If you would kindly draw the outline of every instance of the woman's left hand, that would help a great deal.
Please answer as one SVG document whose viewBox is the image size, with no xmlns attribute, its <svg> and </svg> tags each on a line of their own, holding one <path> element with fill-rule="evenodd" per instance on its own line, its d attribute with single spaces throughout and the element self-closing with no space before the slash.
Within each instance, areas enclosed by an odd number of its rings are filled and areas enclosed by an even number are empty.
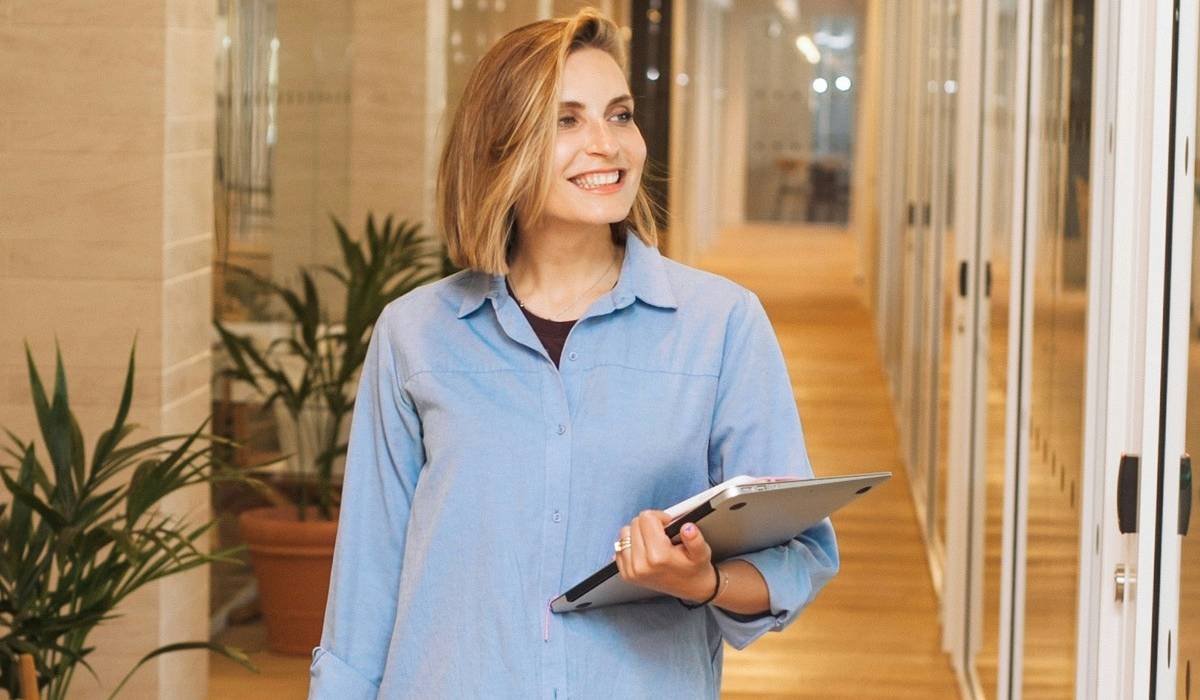
<svg viewBox="0 0 1200 700">
<path fill-rule="evenodd" d="M 694 601 L 706 600 L 713 592 L 717 584 L 711 565 L 711 549 L 697 526 L 689 523 L 682 528 L 680 535 L 681 544 L 672 544 L 665 533 L 665 527 L 673 518 L 664 511 L 644 510 L 627 525 L 622 527 L 618 538 L 630 537 L 631 545 L 614 556 L 622 580 L 673 596 Z"/>
</svg>

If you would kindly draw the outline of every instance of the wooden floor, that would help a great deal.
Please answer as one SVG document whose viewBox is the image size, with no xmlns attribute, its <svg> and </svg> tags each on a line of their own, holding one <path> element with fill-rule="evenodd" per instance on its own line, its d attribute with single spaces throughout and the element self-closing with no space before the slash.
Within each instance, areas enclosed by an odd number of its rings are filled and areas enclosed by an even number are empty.
<svg viewBox="0 0 1200 700">
<path fill-rule="evenodd" d="M 726 231 L 699 266 L 734 279 L 759 294 L 773 323 L 788 363 L 813 465 L 820 476 L 881 469 L 896 472 L 892 482 L 840 513 L 834 521 L 844 562 L 840 574 L 796 623 L 783 632 L 768 634 L 740 653 L 727 646 L 722 697 L 727 700 L 874 698 L 946 699 L 959 697 L 947 657 L 940 652 L 937 605 L 899 453 L 896 432 L 871 320 L 854 279 L 853 236 L 839 229 L 762 226 Z M 210 697 L 219 700 L 302 698 L 307 686 L 307 658 L 282 658 L 262 651 L 261 631 L 253 627 L 233 630 L 227 640 L 248 650 L 264 672 L 256 677 L 215 657 L 211 664 Z"/>
</svg>

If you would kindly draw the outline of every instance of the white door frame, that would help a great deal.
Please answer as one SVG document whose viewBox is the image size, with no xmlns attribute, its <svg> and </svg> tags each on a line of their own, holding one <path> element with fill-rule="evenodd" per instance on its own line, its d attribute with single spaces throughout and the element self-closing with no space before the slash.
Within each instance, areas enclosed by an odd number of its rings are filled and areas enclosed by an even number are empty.
<svg viewBox="0 0 1200 700">
<path fill-rule="evenodd" d="M 1170 47 L 1171 72 L 1174 77 L 1171 96 L 1166 105 L 1171 126 L 1163 165 L 1170 178 L 1165 186 L 1166 256 L 1169 263 L 1164 289 L 1169 296 L 1167 316 L 1165 407 L 1160 438 L 1161 517 L 1158 521 L 1159 577 L 1155 671 L 1152 683 L 1159 697 L 1172 698 L 1176 696 L 1181 539 L 1178 533 L 1178 514 L 1181 459 L 1185 450 L 1193 230 L 1193 194 L 1195 151 L 1198 10 L 1196 0 L 1174 0 L 1169 14 L 1171 41 L 1158 41 Z"/>
<path fill-rule="evenodd" d="M 973 581 L 979 580 L 977 566 L 981 563 L 983 514 L 976 511 L 985 502 L 974 494 L 985 493 L 986 483 L 979 479 L 983 430 L 985 426 L 987 365 L 985 329 L 981 332 L 979 315 L 984 293 L 981 197 L 986 86 L 985 59 L 987 53 L 985 3 L 965 2 L 959 6 L 958 105 L 953 151 L 956 165 L 955 212 L 955 259 L 966 263 L 967 295 L 955 294 L 953 310 L 956 331 L 951 359 L 948 470 L 945 503 L 940 506 L 946 509 L 945 572 L 942 595 L 942 640 L 965 695 L 975 697 L 968 681 L 973 655 L 982 619 L 980 603 L 970 604 Z"/>
<path fill-rule="evenodd" d="M 1174 686 L 1173 672 L 1166 673 L 1165 635 L 1154 638 L 1158 608 L 1165 598 L 1156 591 L 1157 522 L 1174 523 L 1176 502 L 1162 497 L 1159 484 L 1178 483 L 1178 461 L 1159 457 L 1163 366 L 1164 296 L 1167 244 L 1168 164 L 1174 159 L 1168 151 L 1170 137 L 1174 0 L 1143 0 L 1137 3 L 1121 2 L 1117 9 L 1115 118 L 1112 124 L 1113 189 L 1112 194 L 1108 307 L 1111 312 L 1105 341 L 1110 352 L 1104 374 L 1106 412 L 1095 423 L 1107 440 L 1096 452 L 1102 456 L 1103 483 L 1095 486 L 1099 502 L 1099 566 L 1090 569 L 1087 593 L 1094 625 L 1086 637 L 1095 655 L 1094 677 L 1086 679 L 1098 697 L 1145 698 Z M 1137 501 L 1137 534 L 1122 535 L 1117 531 L 1115 492 L 1121 454 L 1137 454 L 1140 458 Z M 1120 564 L 1135 576 L 1124 603 L 1116 601 L 1112 576 Z M 1191 262 L 1175 259 L 1172 268 Z"/>
<path fill-rule="evenodd" d="M 1114 157 L 1113 128 L 1119 96 L 1117 88 L 1118 52 L 1116 39 L 1119 17 L 1114 3 L 1101 1 L 1096 3 L 1094 19 L 1091 184 L 1089 215 L 1092 253 L 1088 264 L 1089 292 L 1086 391 L 1084 434 L 1084 468 L 1080 488 L 1081 515 L 1080 582 L 1077 609 L 1079 655 L 1076 668 L 1077 697 L 1096 698 L 1099 687 L 1112 688 L 1119 666 L 1114 659 L 1101 659 L 1099 610 L 1112 595 L 1112 564 L 1106 562 L 1101 549 L 1104 517 L 1113 517 L 1113 479 L 1097 477 L 1099 470 L 1092 468 L 1101 458 L 1108 465 L 1113 457 L 1107 453 L 1106 437 L 1116 425 L 1129 425 L 1128 408 L 1122 393 L 1110 394 L 1112 356 L 1118 364 L 1128 361 L 1128 355 L 1111 347 L 1114 342 L 1121 343 L 1130 322 L 1128 303 L 1130 283 L 1126 267 L 1113 265 L 1114 254 L 1121 260 L 1129 251 L 1113 248 Z"/>
<path fill-rule="evenodd" d="M 1036 223 L 1036 209 L 1032 202 L 1038 192 L 1038 172 L 1030 163 L 1031 124 L 1036 124 L 1034 106 L 1039 99 L 1031 71 L 1040 57 L 1039 42 L 1033 41 L 1041 24 L 1036 21 L 1035 0 L 1021 0 L 1018 4 L 1018 46 L 1016 91 L 1019 105 L 1014 107 L 1014 159 L 1010 268 L 1015 273 L 1010 284 L 1008 365 L 1005 443 L 1005 477 L 1002 549 L 1001 628 L 997 698 L 1019 698 L 1021 690 L 1024 595 L 1027 485 L 1030 388 L 1033 279 L 1032 246 L 1027 245 L 1026 234 Z"/>
</svg>

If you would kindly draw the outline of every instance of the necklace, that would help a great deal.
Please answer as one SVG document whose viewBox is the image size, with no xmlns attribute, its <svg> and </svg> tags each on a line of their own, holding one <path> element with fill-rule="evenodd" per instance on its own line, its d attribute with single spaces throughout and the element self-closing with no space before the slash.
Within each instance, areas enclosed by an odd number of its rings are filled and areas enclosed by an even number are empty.
<svg viewBox="0 0 1200 700">
<path fill-rule="evenodd" d="M 549 319 L 553 321 L 557 321 L 559 317 L 572 308 L 587 294 L 593 289 L 605 278 L 615 265 L 617 260 L 617 255 L 614 255 L 612 260 L 601 276 L 586 289 L 567 306 Z M 513 296 L 519 307 L 525 309 L 525 305 L 521 300 L 516 297 L 514 292 Z M 616 283 L 614 282 L 614 288 Z"/>
</svg>

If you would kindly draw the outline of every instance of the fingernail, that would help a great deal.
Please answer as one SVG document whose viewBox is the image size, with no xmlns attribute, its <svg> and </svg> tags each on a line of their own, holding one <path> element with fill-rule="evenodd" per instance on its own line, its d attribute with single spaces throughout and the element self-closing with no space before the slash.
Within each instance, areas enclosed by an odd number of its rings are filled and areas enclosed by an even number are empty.
<svg viewBox="0 0 1200 700">
<path fill-rule="evenodd" d="M 690 523 L 684 524 L 683 530 L 686 534 L 690 535 L 694 534 L 696 529 L 694 525 Z"/>
</svg>

